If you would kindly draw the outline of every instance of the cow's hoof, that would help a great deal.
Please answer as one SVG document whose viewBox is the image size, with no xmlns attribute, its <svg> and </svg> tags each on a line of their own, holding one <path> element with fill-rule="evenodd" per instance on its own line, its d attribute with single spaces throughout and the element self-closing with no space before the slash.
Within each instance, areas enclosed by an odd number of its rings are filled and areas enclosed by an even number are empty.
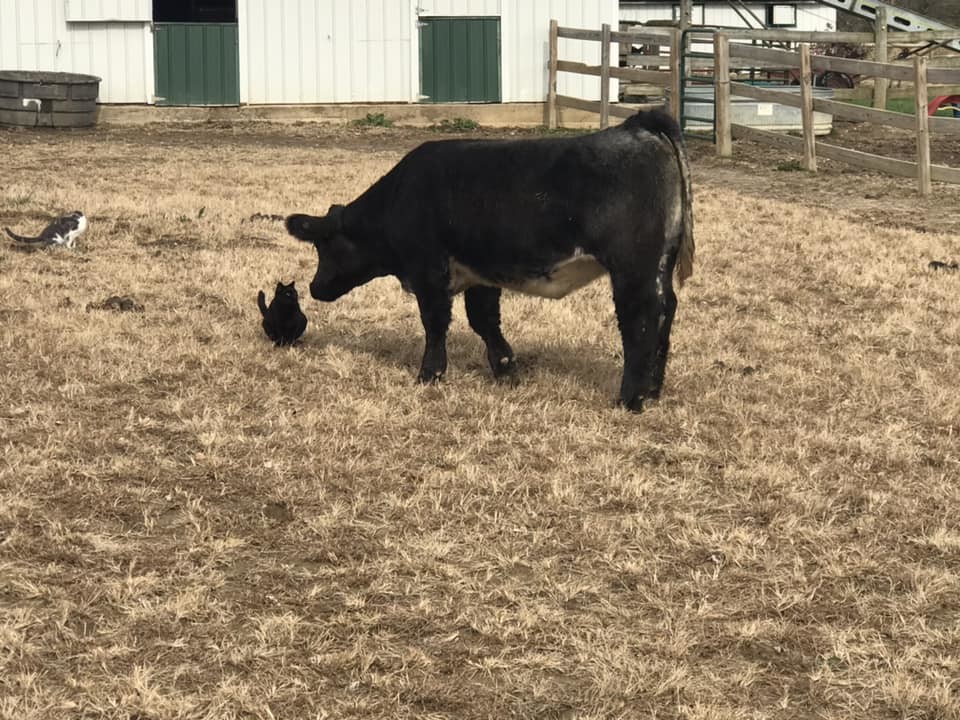
<svg viewBox="0 0 960 720">
<path fill-rule="evenodd" d="M 496 357 L 490 358 L 490 364 L 495 378 L 502 378 L 513 374 L 517 367 L 517 364 L 514 356 L 510 355 L 497 358 Z"/>
<path fill-rule="evenodd" d="M 428 370 L 422 369 L 418 376 L 418 382 L 425 385 L 436 384 L 442 380 L 444 374 L 444 370 Z"/>
<path fill-rule="evenodd" d="M 639 395 L 629 400 L 622 398 L 618 399 L 618 404 L 631 412 L 640 413 L 643 411 L 643 397 Z"/>
</svg>

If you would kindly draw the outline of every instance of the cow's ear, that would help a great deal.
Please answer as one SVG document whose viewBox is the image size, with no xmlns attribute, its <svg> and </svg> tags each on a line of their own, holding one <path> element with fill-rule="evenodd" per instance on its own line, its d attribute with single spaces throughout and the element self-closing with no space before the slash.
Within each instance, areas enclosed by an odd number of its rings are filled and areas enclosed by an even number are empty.
<svg viewBox="0 0 960 720">
<path fill-rule="evenodd" d="M 345 206 L 337 204 L 332 204 L 328 211 L 327 218 L 336 224 L 335 230 L 338 231 L 342 229 L 342 214 L 345 208 Z"/>
<path fill-rule="evenodd" d="M 288 233 L 300 240 L 313 243 L 321 242 L 331 237 L 336 231 L 338 222 L 327 217 L 321 217 L 302 214 L 295 214 L 287 217 L 285 223 Z"/>
<path fill-rule="evenodd" d="M 342 229 L 342 214 L 344 209 L 344 205 L 331 205 L 327 215 L 322 217 L 298 214 L 288 216 L 285 223 L 289 233 L 300 240 L 314 243 L 321 242 L 330 238 Z"/>
</svg>

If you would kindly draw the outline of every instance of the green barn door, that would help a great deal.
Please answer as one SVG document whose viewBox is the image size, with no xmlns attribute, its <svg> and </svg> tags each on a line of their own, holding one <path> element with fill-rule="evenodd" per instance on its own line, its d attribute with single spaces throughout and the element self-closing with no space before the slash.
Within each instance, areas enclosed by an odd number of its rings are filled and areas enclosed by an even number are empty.
<svg viewBox="0 0 960 720">
<path fill-rule="evenodd" d="M 239 105 L 239 58 L 238 27 L 236 23 L 155 23 L 155 38 L 156 101 L 158 105 Z"/>
<path fill-rule="evenodd" d="M 484 102 L 493 103 L 501 101 L 500 77 L 500 19 L 496 18 L 431 17 L 420 19 L 420 34 L 421 98 L 426 102 Z"/>
</svg>

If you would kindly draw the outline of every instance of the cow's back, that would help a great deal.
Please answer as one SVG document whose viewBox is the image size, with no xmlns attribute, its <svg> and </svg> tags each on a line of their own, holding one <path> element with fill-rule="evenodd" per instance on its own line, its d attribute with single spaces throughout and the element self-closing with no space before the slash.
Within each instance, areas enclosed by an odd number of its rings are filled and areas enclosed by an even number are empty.
<svg viewBox="0 0 960 720">
<path fill-rule="evenodd" d="M 414 258 L 421 253 L 443 253 L 493 280 L 533 274 L 577 252 L 601 256 L 609 247 L 612 238 L 650 238 L 663 235 L 663 229 L 679 200 L 679 170 L 670 141 L 645 129 L 622 126 L 580 137 L 509 140 L 445 140 L 428 142 L 414 149 L 393 169 L 352 204 L 352 216 L 370 232 L 378 233 L 397 255 Z"/>
</svg>

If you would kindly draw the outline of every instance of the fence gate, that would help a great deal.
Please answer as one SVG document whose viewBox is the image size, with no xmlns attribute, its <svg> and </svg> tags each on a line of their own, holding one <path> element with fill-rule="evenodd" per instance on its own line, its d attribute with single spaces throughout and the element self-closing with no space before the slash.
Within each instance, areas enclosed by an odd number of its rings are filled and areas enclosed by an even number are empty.
<svg viewBox="0 0 960 720">
<path fill-rule="evenodd" d="M 693 35 L 709 35 L 709 39 L 703 38 L 698 42 L 714 43 L 715 29 L 698 27 L 685 29 L 680 35 L 680 110 L 679 114 L 681 128 L 685 134 L 691 134 L 687 121 L 703 122 L 710 127 L 709 134 L 705 132 L 696 132 L 695 137 L 704 139 L 709 137 L 712 142 L 716 143 L 716 105 L 713 90 L 714 86 L 713 65 L 714 53 L 703 50 L 693 50 Z M 710 117 L 706 117 L 695 109 L 688 113 L 688 105 L 696 104 L 710 105 Z M 708 73 L 698 74 L 694 72 L 699 65 L 707 68 L 707 64 L 696 62 L 696 60 L 710 60 Z M 704 91 L 699 93 L 692 90 L 697 87 L 705 87 Z"/>
</svg>

